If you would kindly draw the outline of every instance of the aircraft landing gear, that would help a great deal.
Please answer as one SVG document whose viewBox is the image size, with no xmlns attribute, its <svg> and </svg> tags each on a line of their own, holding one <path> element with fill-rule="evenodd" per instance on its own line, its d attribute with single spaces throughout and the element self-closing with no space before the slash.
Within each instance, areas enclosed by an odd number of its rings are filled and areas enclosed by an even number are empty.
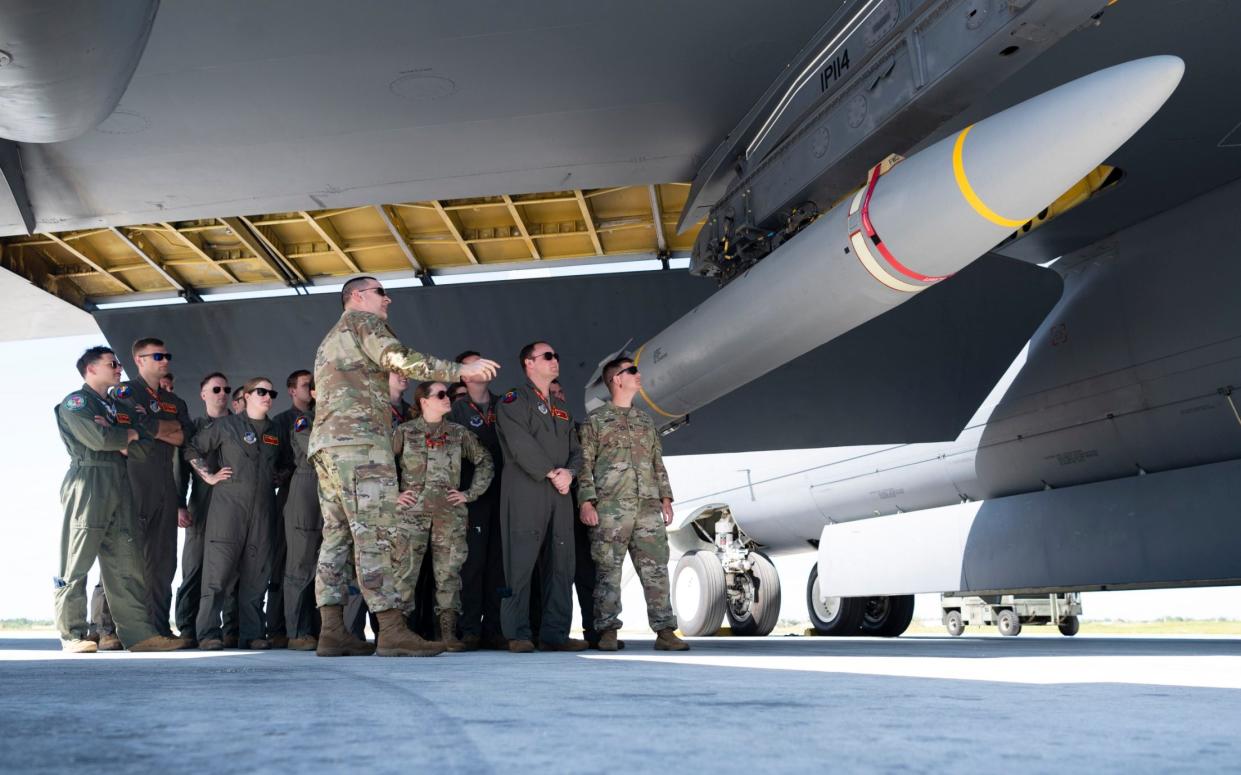
<svg viewBox="0 0 1241 775">
<path fill-rule="evenodd" d="M 780 580 L 774 564 L 738 528 L 725 507 L 710 515 L 714 527 L 715 551 L 701 550 L 687 552 L 678 561 L 672 578 L 672 602 L 682 634 L 696 637 L 716 634 L 725 615 L 734 636 L 765 636 L 772 632 L 778 623 L 781 600 Z"/>
<path fill-rule="evenodd" d="M 812 626 L 818 635 L 835 636 L 863 636 L 896 637 L 904 633 L 912 621 L 914 606 L 914 595 L 863 597 L 828 597 L 823 599 L 820 595 L 817 563 L 811 570 L 807 585 L 807 607 Z"/>
</svg>

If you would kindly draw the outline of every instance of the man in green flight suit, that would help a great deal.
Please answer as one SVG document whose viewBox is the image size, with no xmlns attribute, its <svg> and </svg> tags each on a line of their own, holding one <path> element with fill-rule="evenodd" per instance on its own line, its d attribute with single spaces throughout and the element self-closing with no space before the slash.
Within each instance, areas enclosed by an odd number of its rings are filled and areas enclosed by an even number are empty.
<svg viewBox="0 0 1241 775">
<path fill-rule="evenodd" d="M 191 520 L 185 499 L 186 489 L 176 482 L 173 460 L 195 431 L 185 401 L 160 387 L 160 379 L 169 372 L 172 356 L 161 339 L 146 336 L 134 342 L 131 352 L 139 374 L 136 378 L 120 384 L 115 391 L 118 406 L 124 406 L 136 424 L 146 426 L 149 431 L 130 450 L 127 465 L 138 521 L 143 538 L 144 574 L 152 623 L 162 635 L 171 636 L 172 583 L 177 567 L 177 530 L 179 524 L 189 525 Z M 192 641 L 186 637 L 183 647 L 192 647 Z"/>
<path fill-rule="evenodd" d="M 611 401 L 591 412 L 581 430 L 582 460 L 578 492 L 581 522 L 590 527 L 591 550 L 597 569 L 594 597 L 595 630 L 599 633 L 599 650 L 618 650 L 617 631 L 620 626 L 622 564 L 627 553 L 631 556 L 645 594 L 649 625 L 657 634 L 655 650 L 684 651 L 690 647 L 675 635 L 676 619 L 671 606 L 668 569 L 669 551 L 665 527 L 673 520 L 672 493 L 663 460 L 659 436 L 650 415 L 631 405 L 641 386 L 641 374 L 632 360 L 624 357 L 611 360 L 602 371 L 603 381 L 610 393 Z"/>
<path fill-rule="evenodd" d="M 465 366 L 413 351 L 401 344 L 386 322 L 390 300 L 381 283 L 367 275 L 347 281 L 342 289 L 343 313 L 317 349 L 313 374 L 318 398 L 308 451 L 319 478 L 321 508 L 324 524 L 315 588 L 322 621 L 317 653 L 322 656 L 366 654 L 366 646 L 344 630 L 343 607 L 349 590 L 346 570 L 351 551 L 355 559 L 356 576 L 368 609 L 375 614 L 380 624 L 376 653 L 382 656 L 426 656 L 441 653 L 443 647 L 423 640 L 407 628 L 396 587 L 392 551 L 397 522 L 398 480 L 391 438 L 388 373 L 394 371 L 415 379 L 444 381 L 490 379 L 499 367 L 495 362 L 483 359 Z"/>
<path fill-rule="evenodd" d="M 60 552 L 60 565 L 54 597 L 57 626 L 65 652 L 94 653 L 96 644 L 86 639 L 86 579 L 91 567 L 98 556 L 104 588 L 111 599 L 111 609 L 121 643 L 132 651 L 171 651 L 182 647 L 179 640 L 161 636 L 150 622 L 143 573 L 142 544 L 124 462 L 130 443 L 140 440 L 145 430 L 134 429 L 131 416 L 118 408 L 107 392 L 119 382 L 121 366 L 110 348 L 93 346 L 77 361 L 77 368 L 86 383 L 56 406 L 57 425 L 71 462 L 60 491 L 65 515 Z"/>
<path fill-rule="evenodd" d="M 501 484 L 501 531 L 506 575 L 510 594 L 501 601 L 502 627 L 512 653 L 534 652 L 530 619 L 531 580 L 538 566 L 542 602 L 539 648 L 546 651 L 577 651 L 587 648 L 586 641 L 567 637 L 572 619 L 572 590 L 575 566 L 572 504 L 569 492 L 582 460 L 576 427 L 565 405 L 550 396 L 550 383 L 559 373 L 559 356 L 548 343 L 540 341 L 526 345 L 518 357 L 525 371 L 526 384 L 506 393 L 496 409 L 505 469 Z"/>
</svg>

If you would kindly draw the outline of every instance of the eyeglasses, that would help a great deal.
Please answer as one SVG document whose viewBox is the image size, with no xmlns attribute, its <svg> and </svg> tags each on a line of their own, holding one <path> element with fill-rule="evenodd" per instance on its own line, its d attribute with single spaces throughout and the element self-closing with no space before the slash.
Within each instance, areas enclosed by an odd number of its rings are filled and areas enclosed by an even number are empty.
<svg viewBox="0 0 1241 775">
<path fill-rule="evenodd" d="M 278 391 L 261 387 L 257 387 L 248 392 L 250 392 L 261 397 L 269 396 L 274 399 L 278 396 Z"/>
<path fill-rule="evenodd" d="M 622 369 L 617 372 L 617 376 L 625 374 L 639 375 L 639 370 L 637 366 L 631 365 L 632 366 Z"/>
<path fill-rule="evenodd" d="M 161 361 L 171 361 L 173 357 L 171 353 L 165 352 L 156 352 L 135 356 L 138 358 L 150 358 L 158 362 Z"/>
<path fill-rule="evenodd" d="M 362 293 L 370 291 L 376 292 L 379 296 L 383 297 L 387 296 L 386 290 L 380 286 L 363 289 L 356 291 L 358 293 Z"/>
<path fill-rule="evenodd" d="M 445 390 L 441 390 L 435 392 L 429 393 L 427 397 L 429 399 L 441 400 L 449 397 L 449 393 Z"/>
<path fill-rule="evenodd" d="M 547 361 L 559 361 L 559 355 L 551 350 L 538 355 L 531 356 L 530 360 L 539 360 L 540 358 Z"/>
<path fill-rule="evenodd" d="M 232 389 L 228 386 L 217 386 L 211 386 L 211 391 L 213 394 L 226 393 L 230 393 Z"/>
</svg>

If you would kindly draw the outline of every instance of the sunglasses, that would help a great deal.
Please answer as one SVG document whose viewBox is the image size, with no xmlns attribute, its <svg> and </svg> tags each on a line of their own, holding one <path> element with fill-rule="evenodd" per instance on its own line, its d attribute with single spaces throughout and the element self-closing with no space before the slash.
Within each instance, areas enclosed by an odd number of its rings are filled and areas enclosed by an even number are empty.
<svg viewBox="0 0 1241 775">
<path fill-rule="evenodd" d="M 211 391 L 213 394 L 226 393 L 230 393 L 232 389 L 228 386 L 220 386 L 212 386 Z"/>
<path fill-rule="evenodd" d="M 539 360 L 540 358 L 547 361 L 559 361 L 559 354 L 549 351 L 538 355 L 532 356 L 530 360 Z"/>
<path fill-rule="evenodd" d="M 373 287 L 355 291 L 358 293 L 362 293 L 370 291 L 374 291 L 381 297 L 387 296 L 386 290 L 382 287 Z"/>
<path fill-rule="evenodd" d="M 428 394 L 427 398 L 430 399 L 441 400 L 449 397 L 449 393 L 445 390 L 440 390 Z"/>
<path fill-rule="evenodd" d="M 278 396 L 278 391 L 261 387 L 256 387 L 250 392 L 261 397 L 269 396 L 274 399 Z"/>
<path fill-rule="evenodd" d="M 173 357 L 171 353 L 163 352 L 157 352 L 156 353 L 152 353 L 135 356 L 139 358 L 150 358 L 158 362 L 161 361 L 171 361 Z"/>
<path fill-rule="evenodd" d="M 122 368 L 122 364 L 116 360 L 102 362 L 102 365 L 106 366 L 111 369 L 118 369 Z"/>
<path fill-rule="evenodd" d="M 638 367 L 631 365 L 631 366 L 620 370 L 617 372 L 617 376 L 625 374 L 638 375 L 639 371 Z"/>
</svg>

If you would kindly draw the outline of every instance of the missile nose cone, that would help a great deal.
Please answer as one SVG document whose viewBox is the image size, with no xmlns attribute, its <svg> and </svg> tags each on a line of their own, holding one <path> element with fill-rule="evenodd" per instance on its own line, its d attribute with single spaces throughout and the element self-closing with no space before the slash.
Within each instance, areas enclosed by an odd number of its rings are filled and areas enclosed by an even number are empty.
<svg viewBox="0 0 1241 775">
<path fill-rule="evenodd" d="M 1109 157 L 1149 120 L 1175 90 L 1184 72 L 1184 62 L 1175 56 L 1155 56 L 1097 71 L 1018 104 L 954 134 L 896 166 L 876 187 L 872 209 L 874 221 L 895 257 L 907 256 L 913 269 L 934 277 L 953 273 L 1004 239 Z"/>
<path fill-rule="evenodd" d="M 1184 61 L 1172 56 L 1159 56 L 1129 62 L 1090 74 L 1008 109 L 970 128 L 966 137 L 955 137 L 959 152 L 954 160 L 954 175 L 974 191 L 978 199 L 1011 229 L 1021 225 L 1106 159 L 1139 130 L 1168 99 L 1184 73 Z"/>
</svg>

